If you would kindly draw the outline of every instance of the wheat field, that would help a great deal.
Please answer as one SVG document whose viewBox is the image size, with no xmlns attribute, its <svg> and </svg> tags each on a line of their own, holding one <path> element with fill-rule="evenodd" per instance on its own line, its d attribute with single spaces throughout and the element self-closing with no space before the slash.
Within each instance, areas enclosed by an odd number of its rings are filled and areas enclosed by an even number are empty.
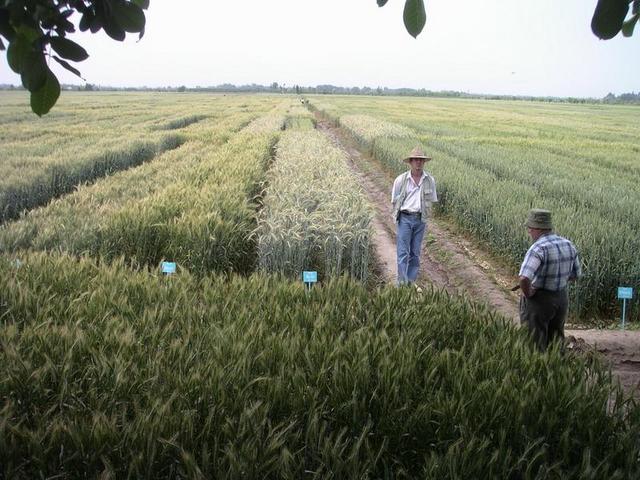
<svg viewBox="0 0 640 480">
<path fill-rule="evenodd" d="M 0 92 L 2 196 L 7 214 L 0 223 L 0 478 L 290 479 L 593 478 L 627 479 L 639 477 L 640 405 L 623 392 L 599 357 L 551 350 L 541 354 L 524 332 L 484 306 L 432 289 L 419 295 L 412 289 L 371 285 L 371 220 L 373 211 L 347 165 L 346 155 L 314 129 L 314 118 L 293 95 L 247 95 L 90 93 L 64 95 L 52 114 L 41 122 L 31 117 L 23 94 Z M 578 153 L 588 112 L 598 108 L 496 103 L 458 103 L 433 100 L 318 97 L 310 102 L 346 128 L 392 173 L 400 169 L 399 154 L 419 141 L 435 155 L 433 165 L 443 201 L 438 215 L 456 216 L 469 231 L 515 262 L 527 244 L 518 226 L 530 204 L 553 206 L 561 232 L 571 233 L 584 254 L 586 282 L 607 281 L 630 268 L 625 251 L 636 243 L 617 243 L 633 223 L 595 206 L 598 188 L 586 189 L 592 199 L 577 210 L 586 186 L 576 180 L 581 173 L 596 183 L 598 172 L 630 198 L 612 195 L 610 205 L 632 217 L 633 180 L 614 180 L 613 171 L 636 175 L 634 110 L 603 110 L 599 121 L 626 132 L 616 145 L 608 145 L 605 127 L 592 127 L 587 150 Z M 549 171 L 570 169 L 573 182 L 531 176 L 541 163 L 549 162 Z M 111 155 L 126 157 L 138 144 L 148 150 L 141 160 L 114 162 L 104 169 L 93 167 Z M 318 270 L 320 281 L 310 289 L 300 281 L 300 269 Z M 607 297 L 583 300 L 587 312 L 606 307 Z M 580 224 L 601 235 L 601 244 L 580 235 Z M 610 247 L 609 266 L 595 256 L 598 245 Z M 159 262 L 176 261 L 177 273 L 162 275 Z M 62 190 L 51 189 L 51 171 L 60 172 Z M 35 190 L 44 192 L 37 202 L 19 203 Z M 582 223 L 575 210 L 601 220 Z M 589 158 L 593 168 L 577 168 Z M 78 125 L 79 136 L 64 125 Z"/>
</svg>

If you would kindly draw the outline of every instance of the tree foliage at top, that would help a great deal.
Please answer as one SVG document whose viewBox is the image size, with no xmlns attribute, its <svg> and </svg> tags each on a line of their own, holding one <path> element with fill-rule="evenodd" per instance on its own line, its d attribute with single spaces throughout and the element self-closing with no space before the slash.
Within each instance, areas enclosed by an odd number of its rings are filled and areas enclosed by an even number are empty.
<svg viewBox="0 0 640 480">
<path fill-rule="evenodd" d="M 31 92 L 31 109 L 40 116 L 47 113 L 55 104 L 60 94 L 60 85 L 56 76 L 49 67 L 49 60 L 53 59 L 64 68 L 81 78 L 80 71 L 69 62 L 81 62 L 89 57 L 87 51 L 79 44 L 69 39 L 67 35 L 76 31 L 74 21 L 78 22 L 78 30 L 95 33 L 102 29 L 114 40 L 123 41 L 127 32 L 138 33 L 141 39 L 144 33 L 146 17 L 143 10 L 149 7 L 149 0 L 0 0 L 0 50 L 6 50 L 8 63 L 11 69 L 21 76 L 22 85 Z"/>
<path fill-rule="evenodd" d="M 594 34 L 601 39 L 608 40 L 614 37 L 621 31 L 625 37 L 630 37 L 633 33 L 634 28 L 640 17 L 640 0 L 598 0 L 591 24 L 591 28 Z M 632 13 L 630 17 L 626 19 L 631 4 Z"/>
<path fill-rule="evenodd" d="M 591 22 L 591 29 L 596 36 L 603 40 L 610 40 L 622 31 L 622 35 L 629 37 L 633 35 L 633 31 L 640 18 L 640 0 L 598 0 Z M 629 5 L 632 5 L 631 10 L 631 16 L 626 20 L 629 10 Z"/>
<path fill-rule="evenodd" d="M 55 104 L 60 94 L 60 86 L 56 76 L 49 67 L 50 58 L 82 79 L 80 71 L 69 62 L 81 62 L 90 56 L 83 47 L 65 36 L 76 31 L 75 21 L 80 31 L 95 33 L 102 29 L 114 40 L 123 41 L 128 33 L 138 33 L 140 38 L 144 35 L 146 17 L 144 12 L 149 6 L 149 0 L 0 0 L 0 50 L 6 50 L 9 67 L 20 76 L 23 86 L 31 92 L 31 108 L 38 115 L 46 114 Z M 592 32 L 600 39 L 613 39 L 621 30 L 624 36 L 631 36 L 640 16 L 640 0 L 598 0 L 591 23 Z M 424 0 L 405 0 L 403 19 L 407 32 L 415 38 L 421 33 L 426 23 L 426 14 Z M 379 7 L 385 6 L 389 0 L 376 0 Z M 631 16 L 627 17 L 631 5 Z"/>
</svg>

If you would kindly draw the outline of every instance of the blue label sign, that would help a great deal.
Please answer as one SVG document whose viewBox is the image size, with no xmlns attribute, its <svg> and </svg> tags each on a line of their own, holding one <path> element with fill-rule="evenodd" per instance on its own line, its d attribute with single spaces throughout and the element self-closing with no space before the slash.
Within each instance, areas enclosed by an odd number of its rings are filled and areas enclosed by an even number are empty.
<svg viewBox="0 0 640 480">
<path fill-rule="evenodd" d="M 632 299 L 633 295 L 633 288 L 631 287 L 618 287 L 618 299 Z"/>
<path fill-rule="evenodd" d="M 162 262 L 161 266 L 162 272 L 162 273 L 167 274 L 172 274 L 176 272 L 176 263 L 174 262 Z"/>
<path fill-rule="evenodd" d="M 313 283 L 317 282 L 317 272 L 315 271 L 303 271 L 303 275 L 302 273 L 304 283 Z"/>
</svg>

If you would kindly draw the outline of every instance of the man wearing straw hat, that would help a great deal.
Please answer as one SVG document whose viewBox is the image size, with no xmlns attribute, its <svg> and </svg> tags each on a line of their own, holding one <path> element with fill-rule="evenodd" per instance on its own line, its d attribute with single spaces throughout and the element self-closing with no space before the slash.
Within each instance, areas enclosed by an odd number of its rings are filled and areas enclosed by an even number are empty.
<svg viewBox="0 0 640 480">
<path fill-rule="evenodd" d="M 526 254 L 519 273 L 519 285 L 523 294 L 520 300 L 520 315 L 521 323 L 526 325 L 533 336 L 539 348 L 544 351 L 553 339 L 564 340 L 564 325 L 568 310 L 567 283 L 581 276 L 581 267 L 576 248 L 571 241 L 554 233 L 550 210 L 531 209 L 525 225 L 533 242 Z"/>
<path fill-rule="evenodd" d="M 397 177 L 394 182 L 391 197 L 394 218 L 397 224 L 397 263 L 398 273 L 397 281 L 399 285 L 412 284 L 416 281 L 420 263 L 420 254 L 422 241 L 425 233 L 432 202 L 438 202 L 435 181 L 431 175 L 424 171 L 424 162 L 432 160 L 417 146 L 403 161 L 410 165 L 410 169 Z"/>
</svg>

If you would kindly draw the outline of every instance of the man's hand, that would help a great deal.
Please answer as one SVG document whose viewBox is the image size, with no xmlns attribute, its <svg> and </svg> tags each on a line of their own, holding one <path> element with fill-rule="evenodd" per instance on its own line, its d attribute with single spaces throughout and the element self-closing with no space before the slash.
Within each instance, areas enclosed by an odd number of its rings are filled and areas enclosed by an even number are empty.
<svg viewBox="0 0 640 480">
<path fill-rule="evenodd" d="M 528 277 L 520 276 L 519 279 L 519 285 L 521 289 L 523 294 L 526 298 L 530 298 L 531 297 L 535 294 L 536 290 L 533 286 L 532 287 L 531 281 Z"/>
</svg>

